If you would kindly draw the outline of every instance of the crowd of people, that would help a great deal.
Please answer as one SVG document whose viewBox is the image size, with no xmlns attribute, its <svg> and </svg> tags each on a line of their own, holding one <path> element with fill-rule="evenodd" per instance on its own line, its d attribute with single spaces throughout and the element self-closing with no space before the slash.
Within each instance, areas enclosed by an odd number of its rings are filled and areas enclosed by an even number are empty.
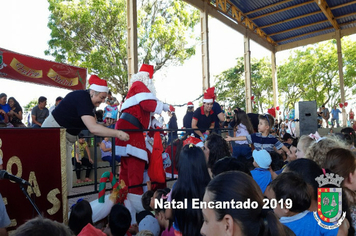
<svg viewBox="0 0 356 236">
<path fill-rule="evenodd" d="M 163 103 L 156 98 L 152 81 L 153 67 L 145 65 L 131 79 L 129 92 L 120 109 L 118 100 L 112 96 L 105 81 L 94 75 L 89 80 L 89 90 L 71 92 L 65 98 L 57 97 L 55 106 L 49 110 L 46 108 L 47 98 L 39 97 L 37 106 L 32 109 L 32 127 L 66 127 L 68 189 L 72 187 L 73 178 L 69 176 L 75 166 L 78 184 L 82 182 L 80 174 L 82 167 L 86 165 L 85 182 L 93 181 L 89 178 L 92 169 L 93 159 L 81 131 L 86 128 L 92 133 L 103 138 L 100 144 L 101 158 L 112 165 L 114 160 L 121 163 L 119 177 L 129 188 L 124 204 L 118 203 L 113 205 L 102 219 L 93 220 L 95 208 L 86 200 L 81 199 L 71 207 L 68 226 L 40 217 L 30 220 L 16 230 L 13 235 L 152 235 L 156 236 L 181 235 L 187 236 L 208 235 L 356 235 L 356 192 L 355 132 L 352 127 L 343 128 L 340 132 L 321 137 L 318 133 L 296 137 L 292 120 L 279 122 L 270 114 L 248 114 L 240 108 L 226 109 L 217 103 L 214 88 L 209 88 L 204 94 L 203 105 L 195 109 L 192 102 L 187 102 L 187 111 L 183 119 L 184 137 L 179 137 L 176 131 L 178 118 L 172 105 Z M 323 216 L 317 213 L 320 209 L 319 178 L 330 179 L 330 172 L 343 178 L 339 182 L 343 202 L 336 211 L 344 212 L 345 219 L 338 225 L 324 221 L 325 228 L 320 226 Z M 22 109 L 14 97 L 0 96 L 0 114 L 4 127 L 24 127 Z M 167 124 L 167 145 L 157 150 L 157 143 L 162 146 L 163 124 L 153 116 L 162 112 L 167 112 L 170 118 Z M 172 187 L 168 189 L 165 181 L 150 185 L 161 172 L 178 177 Z M 339 124 L 338 115 L 340 111 L 334 107 L 332 113 L 332 120 Z M 5 229 L 9 222 L 7 214 L 0 223 L 0 230 Z M 93 112 L 104 101 L 107 105 L 103 112 Z M 324 118 L 328 108 L 323 107 L 319 114 Z M 141 131 L 150 128 L 158 131 L 153 133 Z M 218 203 L 227 204 L 218 208 Z M 159 168 L 150 172 L 151 167 Z M 349 116 L 353 119 L 352 109 Z M 110 142 L 113 136 L 115 143 Z"/>
</svg>

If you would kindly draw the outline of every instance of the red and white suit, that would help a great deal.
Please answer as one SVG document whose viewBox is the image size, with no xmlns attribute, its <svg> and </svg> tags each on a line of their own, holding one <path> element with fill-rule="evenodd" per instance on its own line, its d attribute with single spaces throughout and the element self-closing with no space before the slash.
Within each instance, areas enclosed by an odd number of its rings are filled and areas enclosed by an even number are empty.
<svg viewBox="0 0 356 236">
<path fill-rule="evenodd" d="M 145 164 L 149 162 L 144 136 L 142 131 L 140 132 L 127 132 L 130 136 L 129 141 L 123 141 L 116 139 L 115 144 L 116 146 L 115 153 L 121 156 L 121 170 L 119 180 L 123 179 L 128 187 L 130 186 L 142 184 L 143 180 L 143 175 L 145 168 Z M 167 104 L 164 104 L 158 100 L 154 94 L 147 88 L 145 84 L 139 81 L 135 81 L 132 85 L 128 92 L 125 102 L 123 103 L 121 111 L 124 113 L 128 113 L 138 119 L 143 129 L 149 129 L 151 117 L 153 113 L 160 114 L 162 110 L 167 111 L 169 108 Z M 126 120 L 120 118 L 116 124 L 115 129 L 123 130 L 124 129 L 140 129 Z M 139 194 L 139 195 L 143 194 L 143 188 L 134 188 L 129 189 L 129 193 Z"/>
</svg>

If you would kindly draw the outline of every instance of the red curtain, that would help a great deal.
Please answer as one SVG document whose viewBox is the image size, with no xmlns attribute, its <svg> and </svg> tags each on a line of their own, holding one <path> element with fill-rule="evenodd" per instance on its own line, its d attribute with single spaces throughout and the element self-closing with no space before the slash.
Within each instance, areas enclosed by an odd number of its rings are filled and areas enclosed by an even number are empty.
<svg viewBox="0 0 356 236">
<path fill-rule="evenodd" d="M 65 130 L 57 128 L 51 129 L 34 129 L 28 128 L 24 129 L 10 128 L 12 129 L 4 128 L 0 130 L 0 154 L 2 154 L 3 164 L 3 169 L 10 174 L 15 175 L 30 182 L 34 189 L 35 195 L 32 191 L 30 186 L 26 187 L 27 192 L 29 193 L 43 216 L 57 221 L 62 222 L 67 220 L 68 206 L 66 192 L 61 182 L 65 180 Z M 7 179 L 0 179 L 0 192 L 4 200 L 8 214 L 12 222 L 11 226 L 8 230 L 14 230 L 28 220 L 38 215 L 25 195 L 21 190 L 18 183 L 14 183 Z"/>
</svg>

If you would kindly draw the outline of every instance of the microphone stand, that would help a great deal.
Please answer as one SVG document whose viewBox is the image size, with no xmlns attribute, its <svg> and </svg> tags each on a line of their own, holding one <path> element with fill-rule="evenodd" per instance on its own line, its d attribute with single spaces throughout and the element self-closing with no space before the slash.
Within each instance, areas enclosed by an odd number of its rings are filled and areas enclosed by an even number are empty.
<svg viewBox="0 0 356 236">
<path fill-rule="evenodd" d="M 20 188 L 25 195 L 26 197 L 30 202 L 40 217 L 42 218 L 42 216 L 38 208 L 35 203 L 34 203 L 32 199 L 29 195 L 25 189 L 25 185 L 21 183 L 20 184 Z"/>
</svg>

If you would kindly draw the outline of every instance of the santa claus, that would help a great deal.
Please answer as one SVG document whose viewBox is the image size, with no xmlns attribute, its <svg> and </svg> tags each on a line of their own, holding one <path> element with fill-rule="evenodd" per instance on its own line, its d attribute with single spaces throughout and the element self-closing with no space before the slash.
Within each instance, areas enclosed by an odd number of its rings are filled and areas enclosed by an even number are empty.
<svg viewBox="0 0 356 236">
<path fill-rule="evenodd" d="M 145 165 L 149 162 L 144 135 L 140 129 L 147 129 L 150 127 L 151 117 L 155 114 L 159 114 L 163 111 L 169 111 L 169 105 L 163 103 L 156 98 L 154 86 L 152 82 L 153 72 L 153 66 L 149 65 L 143 64 L 139 72 L 133 75 L 130 81 L 130 88 L 121 109 L 122 113 L 116 125 L 115 129 L 122 130 L 130 129 L 139 131 L 135 132 L 127 132 L 130 136 L 130 141 L 123 141 L 116 139 L 116 145 L 115 149 L 116 153 L 121 156 L 121 170 L 119 178 L 125 181 L 126 185 L 129 186 L 139 185 L 143 183 L 143 176 L 145 169 Z M 129 189 L 129 193 L 140 195 L 143 194 L 143 187 L 136 187 Z"/>
</svg>

